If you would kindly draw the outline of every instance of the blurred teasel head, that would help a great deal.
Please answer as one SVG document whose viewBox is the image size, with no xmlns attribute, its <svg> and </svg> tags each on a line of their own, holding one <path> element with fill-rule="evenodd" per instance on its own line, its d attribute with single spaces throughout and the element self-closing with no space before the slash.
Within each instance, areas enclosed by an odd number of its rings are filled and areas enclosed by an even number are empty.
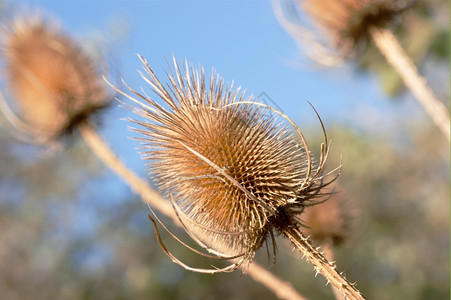
<svg viewBox="0 0 451 300">
<path fill-rule="evenodd" d="M 305 225 L 301 230 L 314 241 L 319 244 L 329 243 L 335 246 L 339 246 L 348 241 L 352 235 L 355 228 L 358 215 L 356 208 L 349 201 L 343 191 L 336 191 L 337 184 L 334 184 L 334 189 L 330 193 L 329 199 L 328 200 L 313 206 L 306 208 L 301 217 Z"/>
<path fill-rule="evenodd" d="M 302 3 L 305 10 L 321 27 L 329 33 L 331 38 L 334 40 L 335 46 L 346 54 L 352 51 L 361 44 L 367 42 L 370 38 L 370 32 L 371 28 L 383 28 L 394 21 L 402 11 L 412 5 L 413 1 L 401 0 L 298 0 Z"/>
<path fill-rule="evenodd" d="M 27 141 L 38 143 L 45 143 L 70 133 L 78 126 L 89 120 L 91 121 L 94 114 L 109 104 L 112 97 L 107 93 L 105 84 L 101 75 L 99 64 L 86 53 L 76 41 L 61 31 L 59 26 L 54 20 L 45 20 L 40 14 L 16 16 L 13 21 L 3 27 L 1 45 L 1 57 L 3 64 L 3 75 L 8 96 L 14 100 L 12 111 L 2 96 L 2 111 L 12 128 L 23 135 L 27 136 Z"/>
<path fill-rule="evenodd" d="M 328 151 L 327 136 L 318 161 L 313 159 L 303 135 L 297 126 L 284 114 L 266 105 L 253 101 L 252 96 L 245 99 L 239 88 L 235 90 L 232 85 L 225 85 L 223 79 L 213 73 L 209 79 L 205 78 L 203 69 L 197 70 L 187 64 L 182 69 L 174 58 L 174 69 L 168 73 L 168 84 L 163 84 L 145 60 L 141 58 L 147 72 L 141 75 L 161 102 L 143 92 L 138 92 L 127 86 L 131 93 L 121 93 L 131 101 L 130 108 L 144 120 L 132 120 L 141 127 L 136 130 L 142 135 L 139 139 L 143 144 L 143 158 L 149 162 L 149 170 L 162 190 L 171 201 L 180 220 L 194 240 L 217 258 L 236 259 L 234 263 L 222 269 L 207 270 L 190 268 L 171 256 L 177 262 L 189 269 L 204 272 L 214 272 L 232 270 L 244 262 L 250 262 L 259 248 L 266 245 L 275 247 L 274 235 L 283 233 L 288 228 L 301 226 L 299 217 L 305 207 L 315 204 L 322 195 L 322 188 L 335 179 L 336 175 L 329 178 L 323 171 Z"/>
<path fill-rule="evenodd" d="M 417 0 L 274 0 L 274 7 L 276 15 L 281 23 L 293 37 L 305 44 L 307 48 L 313 46 L 315 53 L 322 52 L 322 56 L 316 56 L 318 61 L 324 61 L 324 65 L 339 59 L 333 59 L 333 51 L 329 50 L 328 46 L 334 47 L 338 52 L 338 56 L 352 56 L 361 51 L 371 38 L 371 28 L 384 28 L 396 22 L 402 12 L 413 5 Z M 307 14 L 314 24 L 302 16 Z"/>
</svg>

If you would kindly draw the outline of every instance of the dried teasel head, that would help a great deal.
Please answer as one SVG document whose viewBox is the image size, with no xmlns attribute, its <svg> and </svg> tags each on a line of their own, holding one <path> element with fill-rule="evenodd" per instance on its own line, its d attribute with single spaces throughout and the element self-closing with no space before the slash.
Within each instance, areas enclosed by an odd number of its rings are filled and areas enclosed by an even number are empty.
<svg viewBox="0 0 451 300">
<path fill-rule="evenodd" d="M 370 39 L 371 28 L 382 28 L 387 27 L 395 23 L 403 11 L 415 4 L 418 0 L 274 0 L 274 12 L 280 23 L 305 51 L 307 55 L 323 65 L 330 66 L 342 63 L 344 58 L 352 57 L 362 52 Z"/>
<path fill-rule="evenodd" d="M 230 86 L 224 85 L 223 79 L 214 75 L 206 81 L 202 68 L 199 72 L 187 65 L 181 69 L 174 58 L 175 71 L 168 73 L 169 85 L 162 84 L 146 61 L 141 58 L 147 72 L 141 76 L 151 87 L 154 93 L 162 102 L 129 88 L 131 94 L 119 91 L 132 102 L 131 108 L 145 119 L 141 121 L 133 120 L 142 127 L 136 130 L 142 134 L 140 139 L 144 145 L 143 156 L 149 163 L 149 169 L 159 186 L 171 201 L 179 218 L 192 238 L 217 258 L 226 259 L 236 258 L 236 262 L 228 267 L 210 270 L 190 268 L 171 256 L 174 260 L 188 269 L 209 273 L 232 270 L 244 262 L 251 260 L 258 249 L 263 246 L 274 245 L 274 236 L 289 227 L 302 225 L 298 217 L 305 207 L 315 204 L 322 188 L 330 183 L 334 178 L 327 180 L 326 175 L 322 174 L 328 150 L 327 141 L 321 146 L 321 156 L 318 162 L 314 162 L 301 131 L 288 117 L 266 105 L 244 98 L 244 94 Z M 295 135 L 287 124 L 291 124 L 295 130 Z M 171 254 L 163 247 L 167 255 Z"/>
<path fill-rule="evenodd" d="M 338 246 L 349 240 L 354 230 L 357 217 L 357 210 L 350 203 L 343 191 L 337 191 L 336 186 L 331 192 L 328 200 L 313 206 L 306 208 L 301 217 L 305 226 L 301 230 L 314 241 L 319 244 L 329 243 L 333 245 Z"/>
<path fill-rule="evenodd" d="M 108 105 L 112 96 L 108 95 L 106 87 L 101 75 L 99 66 L 91 57 L 86 54 L 76 41 L 62 32 L 58 24 L 54 21 L 45 20 L 40 14 L 19 16 L 2 29 L 1 57 L 3 61 L 3 74 L 8 94 L 14 101 L 14 115 L 2 98 L 2 111 L 9 121 L 13 128 L 26 135 L 30 142 L 44 143 L 65 135 L 90 118 L 97 112 Z"/>
<path fill-rule="evenodd" d="M 353 52 L 359 45 L 368 41 L 370 37 L 370 29 L 374 27 L 377 28 L 385 27 L 390 23 L 403 11 L 407 8 L 412 5 L 413 1 L 403 0 L 298 0 L 304 9 L 319 25 L 325 29 L 334 41 L 336 47 L 346 54 Z"/>
</svg>

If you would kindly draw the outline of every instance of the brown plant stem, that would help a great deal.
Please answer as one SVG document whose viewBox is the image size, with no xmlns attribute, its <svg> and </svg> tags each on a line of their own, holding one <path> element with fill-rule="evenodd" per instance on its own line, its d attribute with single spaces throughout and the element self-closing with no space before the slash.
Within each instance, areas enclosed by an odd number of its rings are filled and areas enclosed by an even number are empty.
<svg viewBox="0 0 451 300">
<path fill-rule="evenodd" d="M 290 226 L 284 230 L 283 234 L 292 242 L 295 247 L 309 262 L 313 264 L 316 271 L 322 275 L 334 286 L 342 293 L 345 299 L 354 300 L 361 299 L 365 299 L 352 283 L 348 282 L 344 276 L 338 272 L 334 262 L 329 262 L 319 250 L 313 246 L 309 240 L 302 233 L 298 228 Z"/>
<path fill-rule="evenodd" d="M 426 112 L 433 120 L 436 125 L 450 142 L 450 111 L 437 97 L 428 85 L 426 81 L 419 73 L 416 67 L 404 51 L 397 39 L 391 31 L 387 29 L 372 28 L 371 33 L 372 38 L 377 47 L 387 60 L 397 72 L 403 80 L 405 84 L 411 91 L 418 101 L 423 107 Z"/>
<path fill-rule="evenodd" d="M 93 127 L 88 124 L 80 127 L 80 132 L 85 142 L 96 155 L 101 160 L 124 181 L 125 181 L 132 191 L 141 197 L 143 201 L 150 204 L 154 208 L 158 210 L 165 215 L 171 218 L 174 222 L 178 223 L 178 220 L 172 209 L 162 198 L 160 194 L 150 187 L 146 181 L 138 176 L 132 171 L 125 166 L 125 165 L 116 155 L 94 129 Z"/>
<path fill-rule="evenodd" d="M 142 200 L 150 205 L 172 220 L 176 225 L 181 226 L 179 220 L 169 202 L 165 201 L 160 194 L 150 187 L 146 180 L 142 179 L 129 169 L 125 165 L 116 155 L 94 129 L 91 125 L 87 124 L 80 127 L 80 132 L 85 142 L 95 154 L 102 161 L 123 180 L 129 185 L 133 192 L 140 196 Z M 281 299 L 292 300 L 305 300 L 307 299 L 294 289 L 290 283 L 280 279 L 254 262 L 248 267 L 243 267 L 248 275 L 265 286 L 277 296 Z"/>
<path fill-rule="evenodd" d="M 335 258 L 334 253 L 332 246 L 330 242 L 324 242 L 321 246 L 321 248 L 323 251 L 324 256 L 327 260 L 331 262 L 335 262 Z M 332 293 L 333 291 L 336 300 L 344 300 L 344 298 L 340 291 L 333 285 L 331 285 Z"/>
</svg>

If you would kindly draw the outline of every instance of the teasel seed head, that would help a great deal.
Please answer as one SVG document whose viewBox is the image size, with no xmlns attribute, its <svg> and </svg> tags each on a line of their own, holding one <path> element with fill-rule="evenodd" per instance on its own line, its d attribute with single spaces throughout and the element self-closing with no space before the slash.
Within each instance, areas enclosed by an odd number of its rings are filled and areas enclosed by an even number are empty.
<svg viewBox="0 0 451 300">
<path fill-rule="evenodd" d="M 239 88 L 234 91 L 233 84 L 225 85 L 223 79 L 213 74 L 207 81 L 203 69 L 197 70 L 187 64 L 182 69 L 174 58 L 174 70 L 169 72 L 167 86 L 161 82 L 145 60 L 141 57 L 146 73 L 141 76 L 150 85 L 155 96 L 161 99 L 161 104 L 153 97 L 138 92 L 127 86 L 131 94 L 116 90 L 132 101 L 131 108 L 145 120 L 133 120 L 141 128 L 136 130 L 143 135 L 139 139 L 143 144 L 143 158 L 149 162 L 149 170 L 162 190 L 171 201 L 186 230 L 196 242 L 218 258 L 235 258 L 238 262 L 223 269 L 206 270 L 189 268 L 171 256 L 173 260 L 192 270 L 210 272 L 233 270 L 242 263 L 250 261 L 259 248 L 274 242 L 274 236 L 289 227 L 301 225 L 299 217 L 305 207 L 315 204 L 322 188 L 335 179 L 322 174 L 328 150 L 327 141 L 321 146 L 321 156 L 318 162 L 314 162 L 301 131 L 287 116 L 264 104 L 253 102 L 252 97 L 246 98 Z M 288 124 L 292 124 L 298 136 L 294 135 Z"/>
<path fill-rule="evenodd" d="M 357 210 L 346 197 L 344 191 L 341 191 L 337 184 L 334 184 L 328 200 L 313 206 L 306 208 L 302 216 L 301 217 L 305 226 L 301 230 L 314 241 L 319 244 L 330 243 L 331 245 L 338 246 L 350 240 L 356 225 L 358 215 Z"/>
<path fill-rule="evenodd" d="M 111 102 L 112 96 L 108 94 L 97 63 L 87 55 L 76 41 L 61 31 L 60 27 L 54 20 L 46 20 L 39 14 L 31 14 L 16 17 L 9 25 L 3 27 L 2 34 L 1 55 L 3 62 L 3 74 L 8 94 L 13 99 L 18 122 L 12 122 L 13 127 L 26 132 L 30 139 L 38 143 L 45 143 L 72 132 L 77 126 L 92 118 L 95 113 L 104 108 Z"/>
<path fill-rule="evenodd" d="M 394 21 L 404 10 L 413 5 L 416 0 L 298 0 L 305 11 L 308 14 L 324 29 L 340 52 L 346 56 L 360 51 L 361 46 L 366 44 L 370 38 L 370 28 L 384 28 Z"/>
</svg>

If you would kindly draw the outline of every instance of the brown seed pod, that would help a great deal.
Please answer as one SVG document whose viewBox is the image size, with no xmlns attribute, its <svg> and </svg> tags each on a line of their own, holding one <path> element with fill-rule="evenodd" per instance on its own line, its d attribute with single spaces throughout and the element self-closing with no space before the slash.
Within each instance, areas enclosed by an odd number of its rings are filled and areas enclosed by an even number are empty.
<svg viewBox="0 0 451 300">
<path fill-rule="evenodd" d="M 348 201 L 343 191 L 338 191 L 335 190 L 331 192 L 329 200 L 322 203 L 306 208 L 301 217 L 305 226 L 302 231 L 313 240 L 319 244 L 330 243 L 333 245 L 337 246 L 342 244 L 348 240 L 352 234 L 357 218 L 357 213 L 355 208 Z"/>
<path fill-rule="evenodd" d="M 143 135 L 140 139 L 144 145 L 143 158 L 149 161 L 149 169 L 159 186 L 172 201 L 180 220 L 185 226 L 188 233 L 202 246 L 219 258 L 240 258 L 238 262 L 221 271 L 235 269 L 240 263 L 251 260 L 259 248 L 272 242 L 276 233 L 283 233 L 286 228 L 300 226 L 299 215 L 305 207 L 316 203 L 321 189 L 333 180 L 325 181 L 322 174 L 328 150 L 327 142 L 323 145 L 319 162 L 315 164 L 300 129 L 283 114 L 264 104 L 252 102 L 252 98 L 244 99 L 244 94 L 233 90 L 233 85 L 226 86 L 220 77 L 212 75 L 207 85 L 203 70 L 197 71 L 191 67 L 180 68 L 174 58 L 175 74 L 171 71 L 168 76 L 169 85 L 163 85 L 143 58 L 147 74 L 141 74 L 145 81 L 151 85 L 153 91 L 164 103 L 159 103 L 152 98 L 129 88 L 138 99 L 118 90 L 133 102 L 132 109 L 138 114 L 144 117 L 144 121 L 133 121 L 142 126 L 138 131 Z M 220 270 L 204 270 L 189 268 L 171 256 L 175 261 L 192 270 L 214 273 Z M 294 136 L 287 122 L 293 126 L 299 137 Z"/>
<path fill-rule="evenodd" d="M 62 32 L 57 24 L 51 21 L 44 21 L 42 17 L 37 15 L 16 17 L 12 23 L 3 29 L 2 34 L 1 56 L 4 62 L 3 74 L 5 79 L 8 93 L 15 101 L 15 110 L 18 116 L 25 124 L 27 134 L 33 137 L 35 141 L 45 142 L 59 137 L 71 132 L 75 127 L 84 122 L 96 112 L 110 104 L 111 95 L 107 94 L 105 84 L 100 74 L 99 66 L 83 50 L 74 40 Z M 12 124 L 16 127 L 21 127 L 17 124 Z"/>
<path fill-rule="evenodd" d="M 298 0 L 300 4 L 304 9 L 330 36 L 333 40 L 337 48 L 345 55 L 355 52 L 370 39 L 370 28 L 382 28 L 393 22 L 400 13 L 412 5 L 416 1 L 408 0 Z"/>
</svg>

